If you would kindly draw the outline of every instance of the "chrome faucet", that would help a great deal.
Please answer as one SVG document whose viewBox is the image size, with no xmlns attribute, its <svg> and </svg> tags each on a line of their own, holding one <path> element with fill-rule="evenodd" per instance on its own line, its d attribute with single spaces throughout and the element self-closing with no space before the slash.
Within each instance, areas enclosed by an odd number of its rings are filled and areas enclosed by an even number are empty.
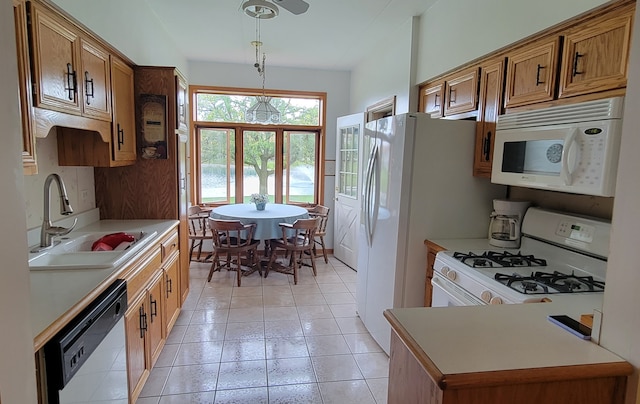
<svg viewBox="0 0 640 404">
<path fill-rule="evenodd" d="M 60 214 L 65 216 L 74 213 L 69 201 L 64 183 L 61 177 L 57 174 L 54 173 L 47 176 L 44 185 L 44 216 L 41 230 L 40 245 L 31 252 L 38 252 L 51 247 L 54 245 L 52 238 L 54 236 L 58 236 L 65 235 L 71 232 L 77 223 L 77 217 L 71 227 L 68 228 L 53 226 L 50 219 L 50 201 L 51 197 L 50 192 L 51 183 L 54 181 L 57 183 L 60 200 Z"/>
</svg>

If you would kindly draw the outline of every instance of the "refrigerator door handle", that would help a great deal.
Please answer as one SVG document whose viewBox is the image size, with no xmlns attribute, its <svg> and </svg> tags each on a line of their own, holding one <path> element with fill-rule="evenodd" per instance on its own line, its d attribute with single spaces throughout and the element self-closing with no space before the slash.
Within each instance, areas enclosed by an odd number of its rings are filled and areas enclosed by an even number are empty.
<svg viewBox="0 0 640 404">
<path fill-rule="evenodd" d="M 372 246 L 372 239 L 374 230 L 372 224 L 372 210 L 371 201 L 373 190 L 373 183 L 375 179 L 375 169 L 377 165 L 378 155 L 378 146 L 376 143 L 372 150 L 368 166 L 366 180 L 366 185 L 364 202 L 365 210 L 365 228 L 367 237 L 368 246 Z"/>
<path fill-rule="evenodd" d="M 371 169 L 373 158 L 375 146 L 371 151 L 367 162 L 367 166 L 364 175 L 363 203 L 363 218 L 365 230 L 366 235 L 367 243 L 370 247 L 369 228 L 369 219 L 368 221 L 369 213 L 369 204 Z"/>
</svg>

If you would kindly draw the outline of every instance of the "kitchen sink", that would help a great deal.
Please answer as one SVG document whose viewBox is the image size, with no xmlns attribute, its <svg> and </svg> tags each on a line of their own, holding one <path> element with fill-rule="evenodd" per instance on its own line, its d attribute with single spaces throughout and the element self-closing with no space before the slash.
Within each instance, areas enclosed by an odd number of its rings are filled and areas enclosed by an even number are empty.
<svg viewBox="0 0 640 404">
<path fill-rule="evenodd" d="M 29 270 L 64 270 L 103 269 L 118 266 L 138 251 L 158 234 L 157 232 L 127 231 L 128 234 L 134 235 L 134 241 L 125 245 L 127 246 L 109 251 L 91 251 L 92 244 L 101 237 L 114 232 L 80 233 L 63 237 L 58 244 L 51 248 L 38 253 L 29 254 Z"/>
</svg>

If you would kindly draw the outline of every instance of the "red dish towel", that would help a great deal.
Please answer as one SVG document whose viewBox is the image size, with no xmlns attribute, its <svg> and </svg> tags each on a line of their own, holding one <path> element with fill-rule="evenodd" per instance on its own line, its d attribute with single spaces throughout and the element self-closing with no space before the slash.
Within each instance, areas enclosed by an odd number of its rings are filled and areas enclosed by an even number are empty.
<svg viewBox="0 0 640 404">
<path fill-rule="evenodd" d="M 125 242 L 131 242 L 135 240 L 134 236 L 123 232 L 119 232 L 106 235 L 95 241 L 92 246 L 92 251 L 109 251 L 115 249 L 120 243 Z"/>
</svg>

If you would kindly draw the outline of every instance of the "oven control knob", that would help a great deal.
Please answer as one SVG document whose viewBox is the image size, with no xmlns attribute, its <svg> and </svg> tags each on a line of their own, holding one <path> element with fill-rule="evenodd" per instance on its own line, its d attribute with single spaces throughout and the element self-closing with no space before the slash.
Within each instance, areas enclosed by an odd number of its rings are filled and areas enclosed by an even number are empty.
<svg viewBox="0 0 640 404">
<path fill-rule="evenodd" d="M 447 276 L 447 275 L 449 272 L 450 271 L 449 267 L 445 266 L 444 266 L 440 269 L 440 273 L 441 271 L 442 275 Z"/>
<path fill-rule="evenodd" d="M 481 294 L 481 299 L 486 303 L 490 303 L 490 302 L 492 298 L 493 297 L 491 292 L 487 290 L 484 290 Z"/>
<path fill-rule="evenodd" d="M 503 300 L 499 297 L 495 296 L 490 299 L 489 304 L 495 305 L 502 304 L 503 304 Z"/>
<path fill-rule="evenodd" d="M 446 274 L 446 277 L 452 281 L 455 281 L 457 277 L 457 273 L 453 270 L 448 270 Z"/>
</svg>

